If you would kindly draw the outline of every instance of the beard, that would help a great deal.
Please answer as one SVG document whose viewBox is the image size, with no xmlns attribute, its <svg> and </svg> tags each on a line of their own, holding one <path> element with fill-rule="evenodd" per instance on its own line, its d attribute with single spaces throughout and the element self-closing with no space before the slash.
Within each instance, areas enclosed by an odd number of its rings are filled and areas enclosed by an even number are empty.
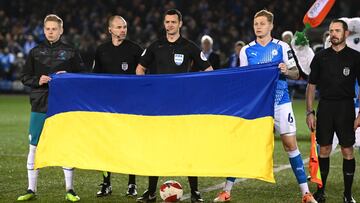
<svg viewBox="0 0 360 203">
<path fill-rule="evenodd" d="M 341 36 L 340 38 L 334 37 L 332 37 L 330 38 L 331 44 L 336 46 L 341 44 L 345 42 L 345 35 Z"/>
</svg>

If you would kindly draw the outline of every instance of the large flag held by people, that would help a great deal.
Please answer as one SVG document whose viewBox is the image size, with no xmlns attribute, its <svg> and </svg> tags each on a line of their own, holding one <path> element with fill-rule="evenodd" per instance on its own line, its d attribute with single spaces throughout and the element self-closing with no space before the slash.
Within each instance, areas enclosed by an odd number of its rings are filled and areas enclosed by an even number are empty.
<svg viewBox="0 0 360 203">
<path fill-rule="evenodd" d="M 201 176 L 254 178 L 274 183 L 273 168 L 273 155 L 274 139 L 273 135 L 274 93 L 279 72 L 276 64 L 265 64 L 251 67 L 229 69 L 207 72 L 161 75 L 130 76 L 126 75 L 64 74 L 54 75 L 50 83 L 47 117 L 37 149 L 35 165 L 39 168 L 50 166 L 64 166 L 129 174 L 163 176 Z"/>
</svg>

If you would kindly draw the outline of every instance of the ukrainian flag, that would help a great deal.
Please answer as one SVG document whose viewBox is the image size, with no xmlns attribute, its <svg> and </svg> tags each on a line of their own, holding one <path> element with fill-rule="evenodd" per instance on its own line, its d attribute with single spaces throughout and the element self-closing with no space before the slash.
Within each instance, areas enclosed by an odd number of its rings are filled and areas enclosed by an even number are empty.
<svg viewBox="0 0 360 203">
<path fill-rule="evenodd" d="M 202 176 L 254 178 L 274 183 L 273 168 L 273 153 L 274 141 L 273 133 L 274 95 L 278 72 L 277 64 L 267 64 L 244 68 L 237 68 L 208 72 L 146 76 L 77 74 L 64 74 L 54 75 L 50 85 L 47 117 L 37 149 L 35 163 L 37 168 L 49 166 L 64 166 L 139 175 L 174 176 Z"/>
</svg>

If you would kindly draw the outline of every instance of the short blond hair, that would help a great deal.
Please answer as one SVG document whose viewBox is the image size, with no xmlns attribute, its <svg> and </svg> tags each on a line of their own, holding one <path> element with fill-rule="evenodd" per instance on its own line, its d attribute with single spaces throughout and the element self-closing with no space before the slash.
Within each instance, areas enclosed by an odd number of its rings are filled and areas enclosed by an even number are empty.
<svg viewBox="0 0 360 203">
<path fill-rule="evenodd" d="M 44 24 L 49 21 L 57 22 L 60 26 L 62 29 L 63 27 L 63 20 L 58 16 L 54 14 L 51 14 L 47 15 L 44 19 Z"/>
<path fill-rule="evenodd" d="M 267 18 L 268 22 L 273 23 L 274 16 L 273 13 L 272 13 L 269 11 L 265 9 L 259 11 L 255 14 L 254 18 L 255 20 L 255 18 L 263 16 Z"/>
</svg>

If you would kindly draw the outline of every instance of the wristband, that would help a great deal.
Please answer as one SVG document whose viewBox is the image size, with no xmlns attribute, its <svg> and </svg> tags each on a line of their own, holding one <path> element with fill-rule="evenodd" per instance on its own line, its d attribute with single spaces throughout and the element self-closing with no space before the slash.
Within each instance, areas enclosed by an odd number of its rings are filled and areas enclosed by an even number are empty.
<svg viewBox="0 0 360 203">
<path fill-rule="evenodd" d="M 306 116 L 309 116 L 311 114 L 315 115 L 315 110 L 311 110 L 313 111 L 308 111 L 306 112 Z"/>
</svg>

